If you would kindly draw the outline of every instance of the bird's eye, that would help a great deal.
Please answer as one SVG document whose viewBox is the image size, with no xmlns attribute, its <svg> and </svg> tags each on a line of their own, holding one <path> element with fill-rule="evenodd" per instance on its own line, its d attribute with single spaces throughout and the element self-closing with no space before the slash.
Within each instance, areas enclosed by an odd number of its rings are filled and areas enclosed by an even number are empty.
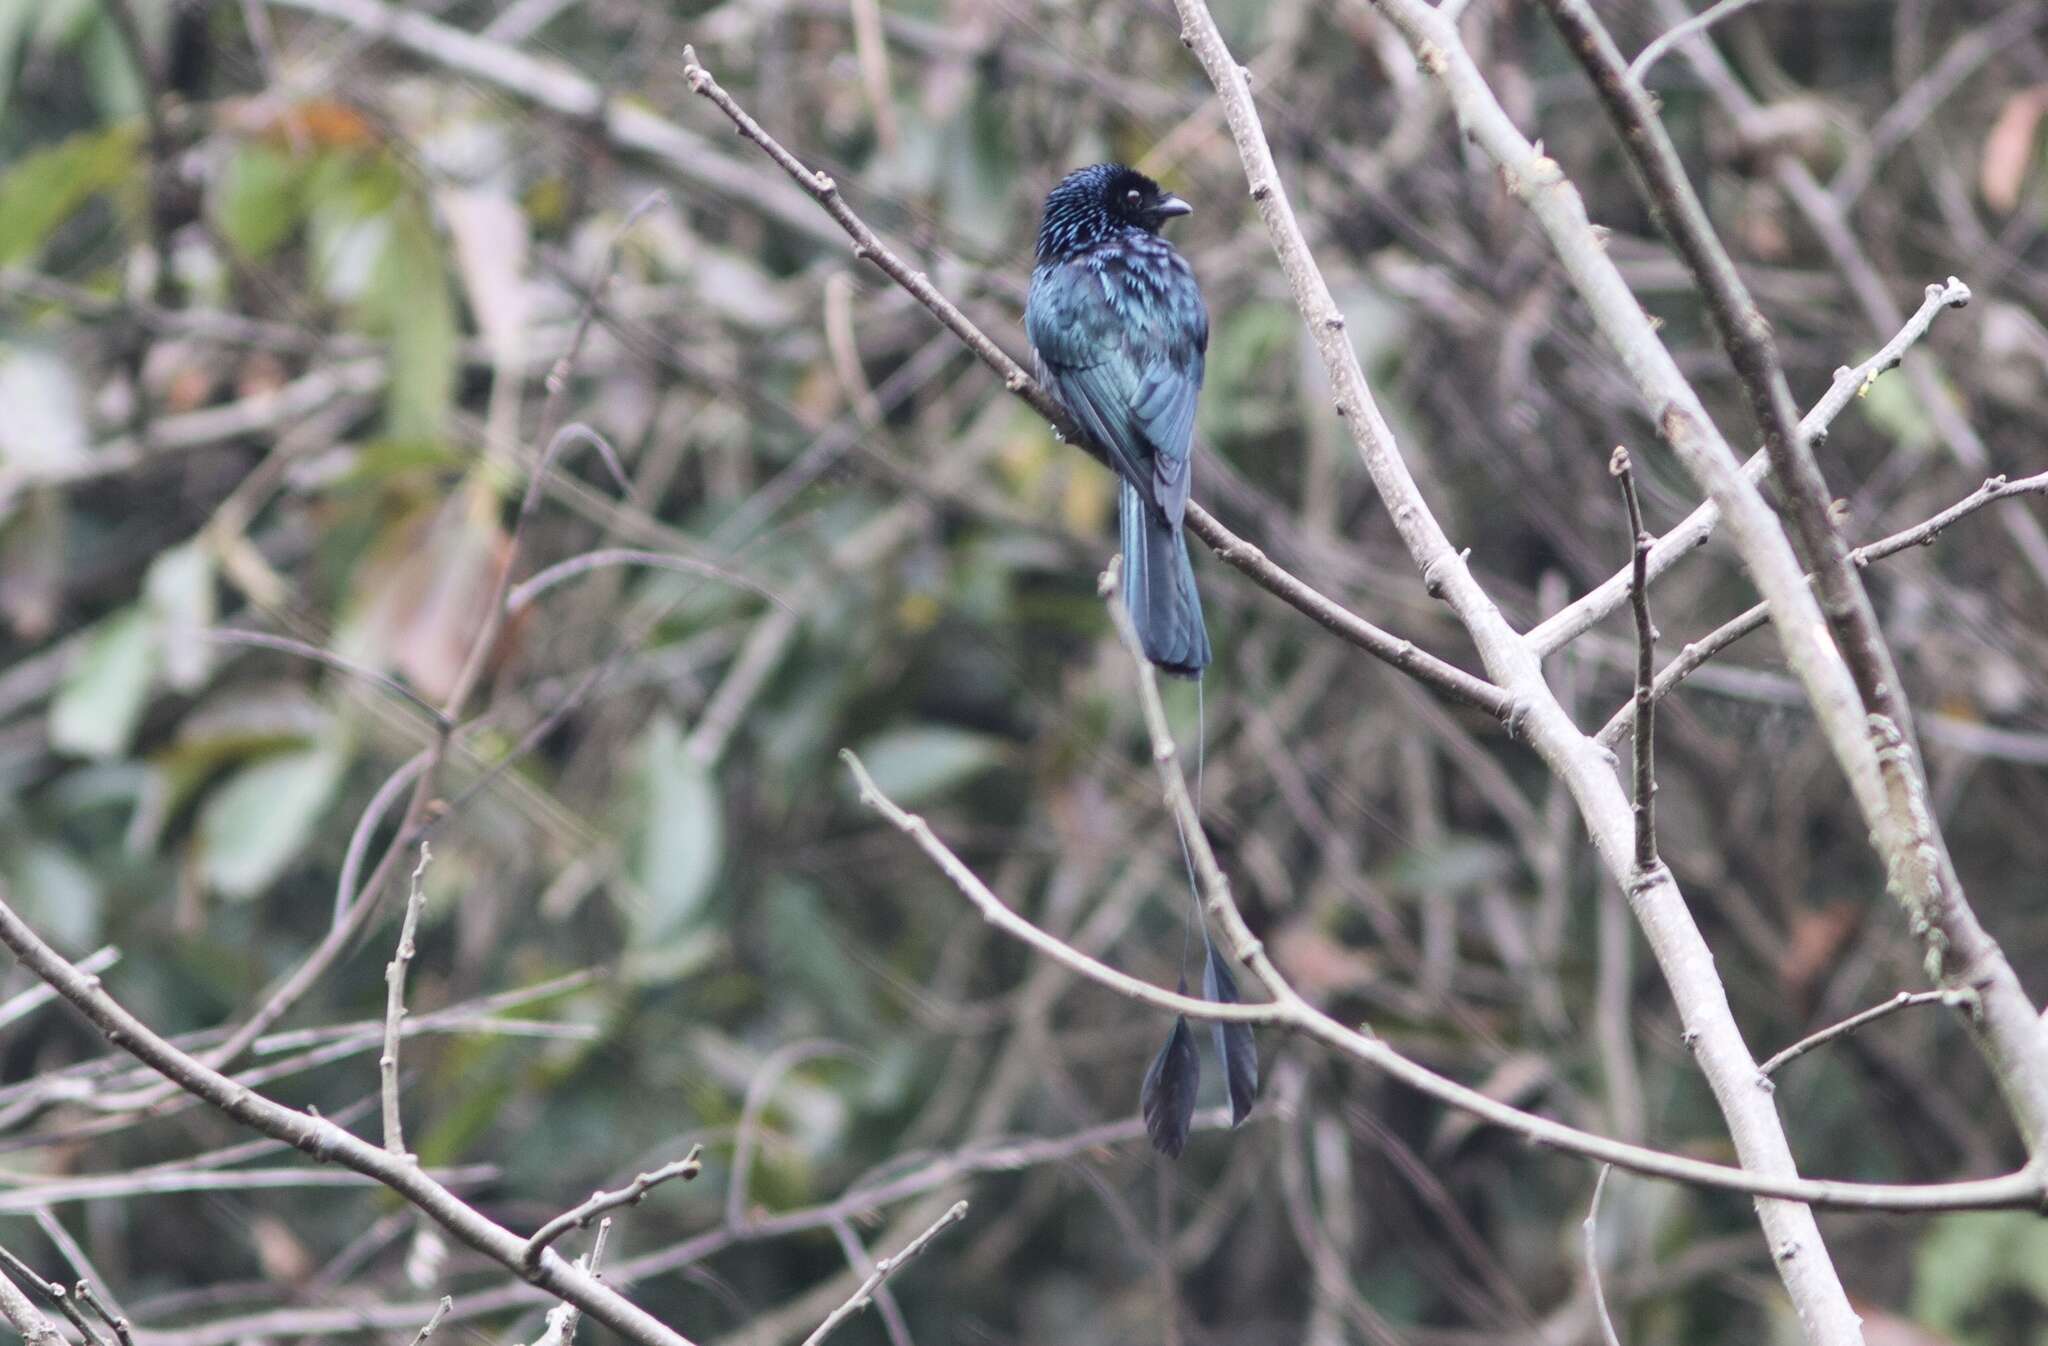
<svg viewBox="0 0 2048 1346">
<path fill-rule="evenodd" d="M 1142 198 L 1141 192 L 1135 188 L 1125 192 L 1124 203 L 1127 208 L 1135 210 L 1141 204 Z"/>
</svg>

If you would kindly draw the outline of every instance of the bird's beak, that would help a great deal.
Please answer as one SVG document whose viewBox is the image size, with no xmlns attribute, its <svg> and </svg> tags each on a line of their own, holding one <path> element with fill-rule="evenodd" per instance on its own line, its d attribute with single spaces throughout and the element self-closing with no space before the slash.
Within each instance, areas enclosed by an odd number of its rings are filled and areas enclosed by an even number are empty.
<svg viewBox="0 0 2048 1346">
<path fill-rule="evenodd" d="M 1193 206 L 1177 196 L 1168 194 L 1161 197 L 1155 205 L 1152 213 L 1162 219 L 1166 219 L 1186 216 L 1193 213 Z"/>
</svg>

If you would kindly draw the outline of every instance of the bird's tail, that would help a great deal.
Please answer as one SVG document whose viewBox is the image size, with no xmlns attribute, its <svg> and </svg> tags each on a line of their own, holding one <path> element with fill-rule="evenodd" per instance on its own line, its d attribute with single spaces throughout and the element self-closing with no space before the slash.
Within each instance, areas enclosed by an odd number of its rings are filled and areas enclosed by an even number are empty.
<svg viewBox="0 0 2048 1346">
<path fill-rule="evenodd" d="M 1198 676 L 1211 661 L 1211 649 L 1182 528 L 1164 521 L 1128 482 L 1121 482 L 1119 500 L 1124 600 L 1146 656 L 1162 670 L 1186 676 Z"/>
</svg>

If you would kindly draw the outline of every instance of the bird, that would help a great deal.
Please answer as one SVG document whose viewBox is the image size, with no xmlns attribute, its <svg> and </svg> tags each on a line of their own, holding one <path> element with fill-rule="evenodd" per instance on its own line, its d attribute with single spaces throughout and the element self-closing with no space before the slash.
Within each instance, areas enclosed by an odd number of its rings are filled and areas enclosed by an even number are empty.
<svg viewBox="0 0 2048 1346">
<path fill-rule="evenodd" d="M 1193 269 L 1159 230 L 1170 220 L 1191 214 L 1191 205 L 1128 165 L 1104 162 L 1072 171 L 1045 198 L 1024 318 L 1040 380 L 1119 477 L 1119 520 L 1123 600 L 1146 658 L 1162 670 L 1199 679 L 1213 655 L 1182 525 L 1192 484 L 1194 419 L 1204 377 L 1209 318 Z M 1169 1158 L 1179 1158 L 1190 1134 L 1199 1083 L 1199 1057 L 1187 1019 L 1181 1015 L 1140 1082 L 1140 1111 L 1153 1146 Z M 1233 1126 L 1242 1124 L 1254 1105 L 1258 1087 L 1257 1051 L 1248 1023 L 1215 1021 L 1211 1030 L 1225 1077 Z M 1236 1004 L 1238 988 L 1196 905 L 1191 915 L 1202 929 L 1204 1000 Z"/>
<path fill-rule="evenodd" d="M 1209 318 L 1191 266 L 1159 232 L 1168 221 L 1191 214 L 1192 206 L 1145 175 L 1121 163 L 1099 163 L 1072 171 L 1052 190 L 1044 203 L 1025 315 L 1039 378 L 1118 474 L 1123 598 L 1144 653 L 1161 670 L 1197 679 L 1213 658 L 1182 525 L 1191 485 L 1194 415 L 1204 377 Z"/>
</svg>

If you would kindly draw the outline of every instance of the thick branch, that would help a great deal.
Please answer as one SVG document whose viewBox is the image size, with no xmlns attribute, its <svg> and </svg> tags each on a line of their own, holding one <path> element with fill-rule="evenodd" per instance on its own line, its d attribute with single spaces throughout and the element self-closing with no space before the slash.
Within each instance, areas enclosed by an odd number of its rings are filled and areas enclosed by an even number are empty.
<svg viewBox="0 0 2048 1346">
<path fill-rule="evenodd" d="M 1832 495 L 1797 420 L 1770 330 L 1712 227 L 1650 98 L 1585 0 L 1543 0 L 1570 47 L 1588 71 L 1641 178 L 1653 214 L 1691 271 L 1765 436 L 1765 444 L 1819 595 L 1820 612 L 1869 722 L 1849 725 L 1831 666 L 1797 604 L 1808 597 L 1803 583 L 1788 594 L 1781 570 L 1758 567 L 1770 539 L 1760 537 L 1742 549 L 1774 614 L 1792 663 L 1812 697 L 1887 868 L 1889 884 L 1927 950 L 1930 975 L 1947 989 L 1968 989 L 1976 995 L 1978 1036 L 2032 1154 L 2048 1159 L 2048 1035 L 2000 947 L 1977 920 L 1953 866 L 1938 820 L 1924 802 L 1927 788 L 1910 712 L 1888 644 L 1831 509 Z M 1878 783 L 1867 779 L 1865 762 L 1873 756 Z"/>
<path fill-rule="evenodd" d="M 1582 735 L 1547 686 L 1536 654 L 1511 630 L 1430 515 L 1369 392 L 1355 350 L 1342 336 L 1342 319 L 1288 204 L 1246 80 L 1201 0 L 1176 0 L 1184 36 L 1218 91 L 1258 209 L 1330 376 L 1337 402 L 1373 480 L 1432 590 L 1443 592 L 1472 634 L 1491 673 L 1520 700 L 1528 739 L 1571 789 L 1603 861 L 1628 893 L 1744 1164 L 1774 1180 L 1794 1180 L 1796 1166 L 1773 1102 L 1755 1086 L 1755 1069 L 1708 949 L 1667 868 L 1637 880 L 1633 874 L 1631 813 L 1602 750 Z M 1595 235 L 1562 171 L 1516 131 L 1463 47 L 1454 22 L 1420 0 L 1380 0 L 1428 70 L 1443 79 L 1466 133 L 1499 159 L 1511 187 L 1535 208 L 1562 259 L 1611 336 L 1622 309 L 1641 334 L 1630 346 L 1632 371 L 1659 384 L 1665 433 L 1710 476 L 1737 542 L 1778 611 L 1800 632 L 1824 632 L 1792 555 L 1767 508 L 1728 452 Z M 1809 1209 L 1761 1201 L 1757 1210 L 1796 1310 L 1817 1339 L 1841 1344 L 1858 1341 L 1857 1322 Z M 1795 652 L 1795 662 L 1817 679 L 1840 669 L 1829 650 Z M 1843 689 L 1853 712 L 1854 690 L 1843 677 Z"/>
</svg>

